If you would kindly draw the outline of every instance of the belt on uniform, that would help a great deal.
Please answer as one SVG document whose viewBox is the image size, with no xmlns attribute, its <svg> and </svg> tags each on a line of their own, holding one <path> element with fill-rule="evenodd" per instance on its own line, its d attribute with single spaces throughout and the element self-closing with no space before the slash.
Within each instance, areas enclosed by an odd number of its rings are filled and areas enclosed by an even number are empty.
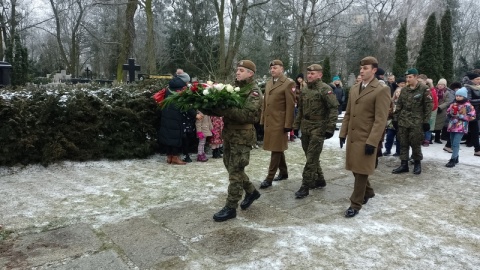
<svg viewBox="0 0 480 270">
<path fill-rule="evenodd" d="M 226 125 L 226 127 L 233 129 L 252 129 L 254 128 L 253 124 L 244 124 L 242 125 Z"/>
<path fill-rule="evenodd" d="M 323 119 L 319 116 L 313 116 L 305 115 L 304 118 L 306 120 L 321 120 Z"/>
</svg>

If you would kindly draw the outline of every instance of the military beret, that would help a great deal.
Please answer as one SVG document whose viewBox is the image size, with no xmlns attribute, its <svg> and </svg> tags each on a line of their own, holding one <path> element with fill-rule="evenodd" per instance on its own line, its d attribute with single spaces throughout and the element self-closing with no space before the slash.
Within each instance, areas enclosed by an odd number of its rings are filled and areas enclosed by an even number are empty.
<svg viewBox="0 0 480 270">
<path fill-rule="evenodd" d="M 274 60 L 270 62 L 269 66 L 277 65 L 282 66 L 283 66 L 283 62 L 280 60 Z"/>
<path fill-rule="evenodd" d="M 313 64 L 307 67 L 307 71 L 322 71 L 323 69 L 321 65 L 317 64 Z"/>
<path fill-rule="evenodd" d="M 255 74 L 256 70 L 256 66 L 252 61 L 248 60 L 242 60 L 238 62 L 237 67 L 243 67 L 248 69 L 254 72 Z"/>
<path fill-rule="evenodd" d="M 417 75 L 419 74 L 417 69 L 413 68 L 409 69 L 408 69 L 405 74 L 406 75 Z"/>
<path fill-rule="evenodd" d="M 370 65 L 377 64 L 378 66 L 378 62 L 376 58 L 371 56 L 369 56 L 364 58 L 360 61 L 360 65 L 362 66 L 366 65 Z"/>
<path fill-rule="evenodd" d="M 480 75 L 472 72 L 469 72 L 465 75 L 470 79 L 468 80 L 473 80 L 478 77 L 480 77 Z"/>
</svg>

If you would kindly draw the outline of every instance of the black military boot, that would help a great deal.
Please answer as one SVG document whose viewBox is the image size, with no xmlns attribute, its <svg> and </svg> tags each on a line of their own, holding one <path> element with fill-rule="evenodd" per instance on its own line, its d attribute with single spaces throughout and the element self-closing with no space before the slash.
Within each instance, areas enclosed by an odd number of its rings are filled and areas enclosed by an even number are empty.
<svg viewBox="0 0 480 270">
<path fill-rule="evenodd" d="M 243 201 L 241 202 L 240 206 L 242 210 L 246 210 L 254 201 L 258 199 L 261 195 L 256 189 L 253 193 L 246 193 Z"/>
<path fill-rule="evenodd" d="M 222 158 L 222 156 L 219 149 L 217 148 L 215 149 L 213 149 L 212 154 L 212 158 L 218 159 L 216 158 Z"/>
<path fill-rule="evenodd" d="M 392 171 L 393 174 L 397 174 L 405 172 L 409 172 L 408 161 L 406 160 L 402 160 L 401 163 L 401 165 Z"/>
<path fill-rule="evenodd" d="M 450 159 L 449 161 L 445 166 L 450 168 L 455 166 L 456 162 L 455 161 L 457 160 L 453 159 Z"/>
<path fill-rule="evenodd" d="M 236 209 L 225 206 L 224 208 L 223 208 L 218 212 L 214 214 L 213 219 L 216 221 L 220 222 L 228 220 L 236 217 Z"/>
<path fill-rule="evenodd" d="M 265 189 L 271 186 L 272 186 L 272 181 L 270 180 L 265 179 L 265 180 L 261 182 L 260 187 L 260 189 Z"/>
<path fill-rule="evenodd" d="M 301 199 L 299 198 L 303 198 L 309 195 L 309 190 L 308 186 L 304 185 L 302 185 L 300 189 L 296 192 L 295 193 L 296 198 Z"/>
<path fill-rule="evenodd" d="M 421 161 L 419 160 L 415 160 L 414 162 L 414 166 L 413 173 L 416 174 L 421 174 L 422 169 L 421 168 Z"/>
</svg>

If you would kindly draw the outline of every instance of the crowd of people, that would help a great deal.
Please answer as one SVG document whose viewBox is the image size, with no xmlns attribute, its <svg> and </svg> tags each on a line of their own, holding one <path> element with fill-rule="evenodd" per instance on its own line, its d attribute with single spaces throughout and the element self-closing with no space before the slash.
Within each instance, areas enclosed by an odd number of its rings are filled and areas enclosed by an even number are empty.
<svg viewBox="0 0 480 270">
<path fill-rule="evenodd" d="M 164 146 L 167 153 L 167 164 L 184 165 L 192 161 L 189 155 L 191 137 L 198 140 L 197 162 L 209 161 L 204 148 L 208 144 L 212 151 L 211 158 L 222 158 L 229 176 L 228 193 L 225 206 L 212 217 L 216 221 L 224 221 L 235 217 L 238 206 L 245 210 L 261 195 L 245 172 L 245 167 L 249 164 L 250 152 L 262 140 L 264 150 L 271 152 L 269 167 L 265 178 L 259 185 L 260 189 L 272 188 L 272 181 L 288 180 L 288 168 L 285 156 L 289 141 L 299 138 L 306 158 L 300 188 L 294 195 L 298 200 L 308 196 L 311 189 L 320 189 L 326 187 L 327 182 L 323 174 L 320 157 L 325 140 L 332 138 L 335 132 L 338 115 L 345 111 L 339 135 L 340 147 L 346 146 L 345 168 L 353 172 L 354 188 L 344 217 L 354 217 L 369 200 L 376 195 L 368 177 L 373 174 L 378 164 L 378 157 L 391 155 L 400 157 L 400 165 L 391 172 L 397 174 L 410 172 L 409 163 L 413 163 L 413 174 L 421 174 L 422 148 L 434 143 L 442 144 L 446 141 L 443 150 L 452 154 L 445 167 L 453 167 L 459 163 L 459 147 L 462 140 L 466 140 L 466 146 L 474 149 L 474 155 L 480 157 L 479 134 L 479 124 L 476 113 L 480 110 L 480 70 L 474 70 L 466 74 L 462 82 L 451 82 L 449 86 L 443 77 L 434 85 L 433 80 L 413 68 L 406 70 L 405 77 L 397 78 L 392 75 L 385 76 L 385 71 L 380 68 L 376 58 L 369 56 L 360 60 L 360 71 L 355 83 L 346 94 L 339 76 L 334 76 L 330 84 L 322 82 L 323 68 L 318 64 L 308 65 L 306 81 L 302 72 L 293 80 L 286 76 L 282 60 L 272 60 L 269 65 L 271 78 L 267 81 L 263 93 L 254 80 L 256 65 L 250 60 L 238 61 L 235 76 L 235 86 L 248 86 L 250 90 L 244 97 L 246 101 L 243 108 L 180 111 L 173 105 L 167 106 L 162 112 L 158 141 Z M 169 90 L 180 91 L 191 81 L 189 75 L 179 68 L 175 76 L 169 83 Z"/>
</svg>

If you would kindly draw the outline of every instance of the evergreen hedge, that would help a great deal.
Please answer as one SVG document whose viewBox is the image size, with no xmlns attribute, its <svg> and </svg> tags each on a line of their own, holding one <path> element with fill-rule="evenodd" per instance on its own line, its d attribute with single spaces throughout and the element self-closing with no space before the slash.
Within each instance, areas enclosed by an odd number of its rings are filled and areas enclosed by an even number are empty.
<svg viewBox="0 0 480 270">
<path fill-rule="evenodd" d="M 151 96 L 166 85 L 165 81 L 146 80 L 140 84 L 124 85 L 116 87 L 106 88 L 99 85 L 51 86 L 30 86 L 21 90 L 1 89 L 0 94 L 0 160 L 0 166 L 9 166 L 17 164 L 27 164 L 40 163 L 46 166 L 51 163 L 64 160 L 86 161 L 87 160 L 144 158 L 158 151 L 157 138 L 157 131 L 160 122 L 161 110 Z"/>
</svg>

